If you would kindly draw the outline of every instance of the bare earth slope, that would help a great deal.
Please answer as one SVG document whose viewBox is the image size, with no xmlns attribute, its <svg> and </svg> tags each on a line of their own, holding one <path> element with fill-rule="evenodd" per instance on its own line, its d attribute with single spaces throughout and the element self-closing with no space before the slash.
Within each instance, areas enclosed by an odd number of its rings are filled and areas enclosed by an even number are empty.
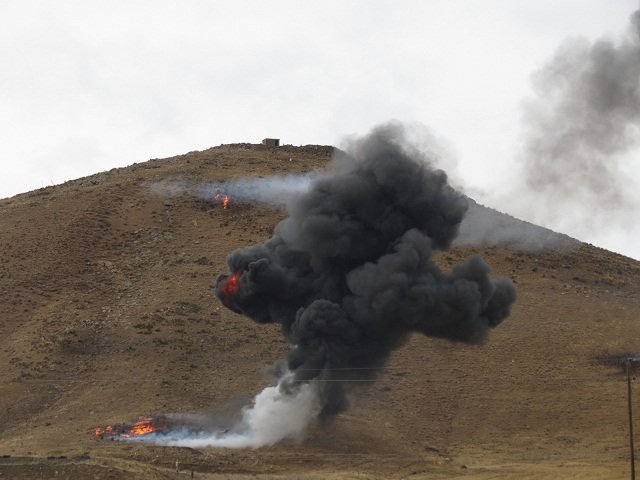
<svg viewBox="0 0 640 480">
<path fill-rule="evenodd" d="M 269 147 L 235 144 L 134 165 L 0 201 L 0 474 L 5 478 L 187 478 L 193 470 L 195 478 L 627 478 L 628 472 L 626 389 L 623 372 L 596 359 L 640 352 L 640 262 L 587 245 L 561 251 L 519 251 L 502 246 L 460 247 L 438 256 L 443 268 L 478 252 L 498 274 L 516 280 L 520 294 L 511 317 L 494 331 L 488 344 L 474 348 L 416 336 L 392 356 L 390 369 L 352 398 L 352 408 L 329 425 L 313 427 L 303 444 L 284 444 L 259 450 L 191 449 L 148 446 L 100 440 L 92 435 L 90 428 L 143 415 L 171 412 L 218 412 L 230 404 L 248 400 L 267 384 L 260 368 L 282 356 L 287 349 L 276 326 L 258 326 L 222 307 L 209 290 L 217 273 L 226 271 L 225 256 L 234 249 L 266 240 L 284 213 L 254 204 L 232 204 L 228 208 L 187 195 L 166 198 L 153 193 L 153 182 L 169 179 L 204 181 L 322 169 L 330 157 L 331 147 Z"/>
</svg>

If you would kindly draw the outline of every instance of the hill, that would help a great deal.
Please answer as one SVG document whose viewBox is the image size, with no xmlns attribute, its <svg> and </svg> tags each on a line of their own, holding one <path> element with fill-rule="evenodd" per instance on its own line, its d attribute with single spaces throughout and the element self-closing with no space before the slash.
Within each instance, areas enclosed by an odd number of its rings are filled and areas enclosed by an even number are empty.
<svg viewBox="0 0 640 480">
<path fill-rule="evenodd" d="M 301 444 L 287 443 L 257 450 L 189 449 L 104 441 L 92 434 L 92 428 L 141 416 L 184 411 L 219 415 L 249 400 L 270 381 L 260 372 L 288 350 L 276 325 L 257 325 L 223 307 L 210 291 L 217 273 L 226 271 L 225 257 L 234 249 L 265 241 L 285 212 L 259 204 L 231 202 L 226 210 L 219 201 L 179 192 L 171 196 L 161 195 L 153 186 L 170 180 L 191 183 L 304 172 L 324 168 L 332 153 L 330 146 L 277 147 L 244 144 L 223 146 L 110 171 L 0 201 L 0 371 L 0 472 L 4 478 L 185 478 L 193 470 L 196 478 L 586 478 L 627 478 L 628 445 L 625 377 L 616 360 L 640 351 L 640 262 L 564 238 L 563 248 L 491 240 L 481 246 L 467 241 L 438 256 L 440 266 L 449 267 L 476 253 L 486 259 L 495 275 L 510 276 L 518 286 L 518 299 L 510 317 L 493 332 L 487 345 L 469 347 L 416 335 L 394 355 L 377 382 L 363 386 L 352 399 L 352 407 L 329 424 L 314 426 Z M 521 227 L 526 237 L 534 226 Z"/>
</svg>

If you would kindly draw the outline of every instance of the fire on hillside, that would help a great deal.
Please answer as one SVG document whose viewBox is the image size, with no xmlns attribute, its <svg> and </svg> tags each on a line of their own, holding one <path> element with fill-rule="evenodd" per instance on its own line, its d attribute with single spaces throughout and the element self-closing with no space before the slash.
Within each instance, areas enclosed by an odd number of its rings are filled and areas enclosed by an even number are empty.
<svg viewBox="0 0 640 480">
<path fill-rule="evenodd" d="M 165 417 L 162 416 L 158 417 L 140 417 L 129 422 L 110 425 L 93 429 L 92 431 L 95 436 L 101 439 L 108 438 L 116 440 L 121 439 L 126 439 L 148 435 L 152 433 L 161 433 L 171 428 L 170 422 Z"/>
<path fill-rule="evenodd" d="M 240 441 L 245 437 L 237 430 L 232 430 L 228 424 L 221 425 L 205 415 L 191 414 L 161 414 L 156 416 L 141 416 L 127 422 L 108 425 L 91 429 L 90 433 L 98 439 L 103 440 L 135 442 L 141 442 L 159 445 L 176 445 L 186 440 L 197 442 L 208 445 L 213 445 L 217 442 Z"/>
<path fill-rule="evenodd" d="M 213 198 L 218 203 L 222 205 L 223 209 L 228 209 L 230 206 L 230 198 L 228 195 L 220 193 L 216 193 Z"/>
</svg>

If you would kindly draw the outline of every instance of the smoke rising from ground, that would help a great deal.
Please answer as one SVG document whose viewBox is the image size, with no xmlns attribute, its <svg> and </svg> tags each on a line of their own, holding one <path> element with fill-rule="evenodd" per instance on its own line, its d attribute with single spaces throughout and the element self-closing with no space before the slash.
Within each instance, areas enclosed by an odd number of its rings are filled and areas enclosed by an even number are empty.
<svg viewBox="0 0 640 480">
<path fill-rule="evenodd" d="M 282 388 L 283 383 L 290 381 L 291 373 L 287 372 L 283 374 L 277 385 L 266 388 L 256 396 L 251 406 L 244 407 L 240 412 L 241 418 L 235 423 L 227 428 L 217 428 L 207 416 L 198 417 L 190 416 L 185 423 L 204 426 L 203 430 L 195 430 L 185 427 L 138 437 L 122 438 L 122 440 L 150 443 L 167 446 L 175 446 L 195 448 L 217 447 L 224 448 L 257 448 L 272 445 L 284 440 L 301 440 L 308 425 L 318 414 L 320 407 L 315 383 L 308 383 L 299 386 L 295 395 L 290 395 L 286 389 Z"/>
<path fill-rule="evenodd" d="M 585 230 L 593 229 L 594 223 L 610 227 L 612 222 L 629 223 L 629 213 L 638 208 L 639 199 L 626 171 L 625 155 L 637 146 L 640 135 L 640 10 L 632 15 L 630 28 L 618 42 L 604 38 L 592 43 L 585 39 L 573 39 L 566 42 L 534 77 L 535 98 L 526 104 L 524 119 L 525 142 L 522 159 L 524 171 L 524 190 L 535 197 L 535 220 L 542 220 L 555 226 Z M 532 201 L 522 205 L 521 211 L 531 210 Z M 522 190 L 516 193 L 522 199 Z"/>
<path fill-rule="evenodd" d="M 228 258 L 229 274 L 219 275 L 216 284 L 216 294 L 227 307 L 260 323 L 279 323 L 291 349 L 287 358 L 288 375 L 282 376 L 277 389 L 284 403 L 312 390 L 317 411 L 304 410 L 304 424 L 316 416 L 327 418 L 347 408 L 347 394 L 353 385 L 350 380 L 373 379 L 392 350 L 401 346 L 412 332 L 468 343 L 482 343 L 489 331 L 506 318 L 515 299 L 515 286 L 507 279 L 491 280 L 488 266 L 476 255 L 449 273 L 442 272 L 432 260 L 436 251 L 448 249 L 457 233 L 468 206 L 466 198 L 449 186 L 444 172 L 433 169 L 417 150 L 405 147 L 401 129 L 396 125 L 376 128 L 369 136 L 352 142 L 346 154 L 340 152 L 334 159 L 330 174 L 313 180 L 308 189 L 288 205 L 289 217 L 277 225 L 273 238 L 262 244 L 234 251 Z M 285 416 L 301 414 L 285 407 L 282 412 Z"/>
</svg>

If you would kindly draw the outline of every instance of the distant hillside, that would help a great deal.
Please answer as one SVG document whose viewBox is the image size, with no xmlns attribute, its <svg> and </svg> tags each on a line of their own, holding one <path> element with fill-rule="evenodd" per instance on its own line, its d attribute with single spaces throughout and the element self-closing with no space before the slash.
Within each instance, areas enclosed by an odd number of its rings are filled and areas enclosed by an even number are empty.
<svg viewBox="0 0 640 480">
<path fill-rule="evenodd" d="M 470 478 L 628 478 L 626 384 L 616 358 L 640 351 L 640 262 L 596 248 L 472 204 L 457 246 L 437 257 L 445 269 L 474 253 L 483 256 L 495 274 L 513 278 L 519 291 L 513 314 L 493 332 L 487 345 L 470 347 L 415 335 L 394 356 L 375 384 L 367 384 L 351 398 L 351 408 L 329 425 L 316 425 L 302 444 L 283 444 L 259 450 L 192 449 L 103 441 L 90 432 L 95 427 L 144 415 L 180 412 L 215 413 L 222 423 L 232 407 L 246 403 L 270 381 L 260 372 L 289 350 L 276 326 L 255 324 L 221 306 L 210 290 L 217 273 L 226 271 L 225 257 L 234 249 L 266 240 L 285 213 L 272 207 L 231 201 L 226 210 L 218 199 L 197 197 L 186 191 L 171 197 L 159 195 L 152 185 L 162 181 L 183 180 L 193 183 L 304 172 L 325 167 L 334 149 L 325 146 L 279 147 L 244 144 L 223 146 L 121 168 L 0 201 L 0 372 L 0 473 L 3 478 L 187 478 L 192 470 L 195 478 Z M 480 235 L 485 244 L 469 242 Z"/>
</svg>

